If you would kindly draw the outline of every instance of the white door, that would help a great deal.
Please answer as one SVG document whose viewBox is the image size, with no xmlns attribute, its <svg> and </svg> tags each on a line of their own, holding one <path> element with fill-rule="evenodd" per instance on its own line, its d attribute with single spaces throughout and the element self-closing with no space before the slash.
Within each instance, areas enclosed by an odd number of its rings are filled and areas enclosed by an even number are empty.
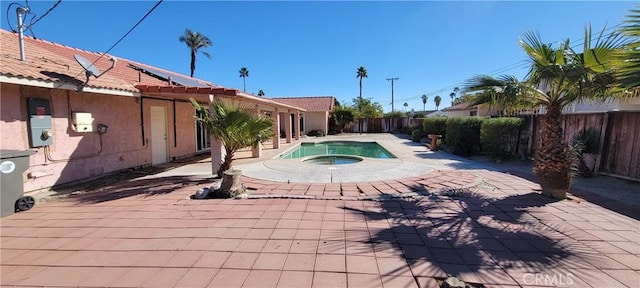
<svg viewBox="0 0 640 288">
<path fill-rule="evenodd" d="M 166 113 L 166 108 L 159 106 L 151 106 L 151 114 L 150 112 L 151 120 L 151 137 L 152 159 L 152 165 L 156 165 L 168 162 L 167 161 L 167 136 Z"/>
</svg>

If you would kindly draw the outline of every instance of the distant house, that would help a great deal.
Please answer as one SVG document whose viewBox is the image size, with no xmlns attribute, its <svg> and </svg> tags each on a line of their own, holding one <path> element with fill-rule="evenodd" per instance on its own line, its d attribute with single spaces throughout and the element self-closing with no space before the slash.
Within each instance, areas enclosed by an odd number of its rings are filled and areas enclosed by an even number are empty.
<svg viewBox="0 0 640 288">
<path fill-rule="evenodd" d="M 314 130 L 320 130 L 324 131 L 325 135 L 328 134 L 330 113 L 333 109 L 335 104 L 335 98 L 332 96 L 313 96 L 311 97 L 297 97 L 275 98 L 270 98 L 275 101 L 292 106 L 299 107 L 306 110 L 300 120 L 300 129 L 305 134 Z"/>
<path fill-rule="evenodd" d="M 488 105 L 480 104 L 482 105 L 472 105 L 469 103 L 462 103 L 455 105 L 442 109 L 439 115 L 432 115 L 435 116 L 462 117 L 465 116 L 493 116 L 497 115 L 497 110 L 492 108 Z"/>
<path fill-rule="evenodd" d="M 206 151 L 211 153 L 214 170 L 222 158 L 221 146 L 194 120 L 194 110 L 188 100 L 192 98 L 204 104 L 219 99 L 258 113 L 269 114 L 274 121 L 274 130 L 280 130 L 280 123 L 293 123 L 294 129 L 284 129 L 288 143 L 293 139 L 292 130 L 297 129 L 301 113 L 305 113 L 306 109 L 269 99 L 252 95 L 149 65 L 109 55 L 104 55 L 29 37 L 24 38 L 25 61 L 20 60 L 18 35 L 0 29 L 0 50 L 3 56 L 0 65 L 0 149 L 31 150 L 36 152 L 30 159 L 30 165 L 26 172 L 25 192 L 94 177 L 123 169 L 156 165 Z M 86 67 L 91 63 L 103 74 L 98 78 L 88 75 L 76 59 L 86 59 Z M 276 135 L 271 144 L 277 149 L 281 140 Z M 259 157 L 260 151 L 254 149 L 254 157 Z"/>
</svg>

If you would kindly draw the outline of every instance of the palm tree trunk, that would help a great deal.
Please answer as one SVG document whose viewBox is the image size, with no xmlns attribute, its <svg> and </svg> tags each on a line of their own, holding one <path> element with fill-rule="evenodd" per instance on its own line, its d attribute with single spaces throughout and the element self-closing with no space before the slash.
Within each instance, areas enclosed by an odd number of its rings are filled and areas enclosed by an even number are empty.
<svg viewBox="0 0 640 288">
<path fill-rule="evenodd" d="M 359 86 L 359 97 L 361 101 L 362 99 L 362 77 L 360 77 Z"/>
<path fill-rule="evenodd" d="M 243 76 L 243 92 L 246 92 L 246 77 Z"/>
<path fill-rule="evenodd" d="M 220 166 L 220 167 L 217 172 L 217 176 L 220 177 L 222 177 L 224 172 L 230 169 L 231 168 L 231 164 L 233 160 L 234 154 L 235 151 L 231 151 L 227 149 L 224 150 L 226 150 L 225 153 L 226 154 L 224 160 Z"/>
<path fill-rule="evenodd" d="M 193 79 L 195 69 L 196 67 L 195 63 L 196 59 L 196 52 L 195 50 L 191 50 L 191 64 L 190 68 L 191 70 L 190 77 L 192 77 Z"/>
<path fill-rule="evenodd" d="M 542 188 L 542 194 L 558 199 L 565 199 L 571 182 L 571 159 L 568 145 L 564 141 L 561 119 L 561 112 L 562 108 L 556 104 L 547 105 L 547 111 L 535 152 L 534 171 Z"/>
</svg>

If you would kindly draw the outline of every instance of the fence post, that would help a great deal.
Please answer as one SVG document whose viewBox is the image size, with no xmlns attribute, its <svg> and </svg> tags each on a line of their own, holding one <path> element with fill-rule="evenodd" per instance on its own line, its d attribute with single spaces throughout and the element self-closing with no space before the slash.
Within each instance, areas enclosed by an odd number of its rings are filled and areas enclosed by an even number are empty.
<svg viewBox="0 0 640 288">
<path fill-rule="evenodd" d="M 602 128 L 600 132 L 600 136 L 599 143 L 600 143 L 596 157 L 594 171 L 594 175 L 598 175 L 604 158 L 602 154 L 605 151 L 604 147 L 606 144 L 605 139 L 606 141 L 608 134 L 609 136 L 609 127 L 608 122 L 610 113 L 613 113 L 609 111 L 604 114 L 602 122 Z M 607 151 L 609 147 L 607 145 Z"/>
</svg>

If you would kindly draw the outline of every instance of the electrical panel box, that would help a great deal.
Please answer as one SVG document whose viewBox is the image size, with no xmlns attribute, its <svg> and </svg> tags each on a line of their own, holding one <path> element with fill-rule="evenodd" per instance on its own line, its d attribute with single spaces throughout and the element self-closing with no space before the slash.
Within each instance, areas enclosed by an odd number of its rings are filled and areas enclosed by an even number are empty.
<svg viewBox="0 0 640 288">
<path fill-rule="evenodd" d="M 79 112 L 72 112 L 73 124 L 76 132 L 84 133 L 87 132 L 93 132 L 93 121 L 92 114 L 91 113 Z"/>
<path fill-rule="evenodd" d="M 28 98 L 28 105 L 29 121 L 28 123 L 30 143 L 31 147 L 38 147 L 53 145 L 53 136 L 52 121 L 51 108 L 49 100 L 33 98 Z"/>
</svg>

